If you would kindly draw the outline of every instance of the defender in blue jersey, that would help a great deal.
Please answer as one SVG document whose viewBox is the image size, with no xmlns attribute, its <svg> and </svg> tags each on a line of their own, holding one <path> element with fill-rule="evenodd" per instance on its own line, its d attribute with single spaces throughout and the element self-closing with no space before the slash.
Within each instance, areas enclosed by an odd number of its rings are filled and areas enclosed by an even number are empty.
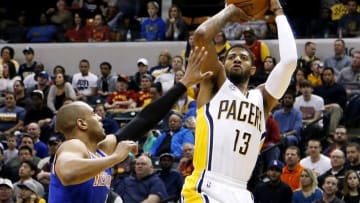
<svg viewBox="0 0 360 203">
<path fill-rule="evenodd" d="M 50 180 L 49 197 L 49 202 L 54 203 L 70 203 L 74 202 L 95 203 L 105 203 L 110 186 L 111 180 L 110 168 L 114 165 L 124 160 L 128 155 L 129 151 L 135 147 L 135 142 L 129 140 L 135 140 L 141 137 L 147 132 L 165 116 L 181 95 L 185 93 L 188 88 L 211 76 L 213 72 L 200 73 L 199 68 L 207 53 L 204 49 L 195 48 L 189 58 L 189 63 L 184 78 L 178 83 L 162 97 L 150 104 L 142 111 L 127 125 L 121 129 L 114 135 L 105 135 L 104 130 L 100 121 L 100 117 L 96 115 L 88 104 L 81 102 L 75 102 L 64 106 L 58 111 L 56 123 L 56 129 L 64 135 L 66 140 L 59 148 L 56 153 Z"/>
</svg>

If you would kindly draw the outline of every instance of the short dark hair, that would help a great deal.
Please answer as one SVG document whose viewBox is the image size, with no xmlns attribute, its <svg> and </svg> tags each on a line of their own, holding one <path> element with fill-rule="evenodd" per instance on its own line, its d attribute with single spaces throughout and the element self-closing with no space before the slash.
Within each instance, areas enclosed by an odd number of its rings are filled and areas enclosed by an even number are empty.
<svg viewBox="0 0 360 203">
<path fill-rule="evenodd" d="M 9 51 L 10 58 L 13 59 L 14 57 L 15 52 L 13 48 L 9 46 L 4 46 L 1 50 L 1 56 L 2 56 L 5 49 L 8 49 Z"/>
<path fill-rule="evenodd" d="M 331 67 L 324 67 L 323 72 L 326 70 L 330 70 L 332 74 L 335 74 L 335 72 L 333 68 Z"/>
<path fill-rule="evenodd" d="M 246 50 L 249 54 L 251 61 L 252 65 L 254 65 L 255 61 L 255 59 L 252 51 L 246 47 L 240 44 L 236 44 L 232 46 L 226 51 L 226 52 L 224 56 L 224 60 L 226 60 L 228 54 L 232 49 L 237 48 L 241 48 Z"/>
<path fill-rule="evenodd" d="M 106 62 L 102 62 L 100 65 L 100 67 L 104 65 L 108 66 L 111 71 L 112 69 L 112 65 L 108 62 L 104 61 Z"/>
<path fill-rule="evenodd" d="M 19 147 L 18 153 L 20 154 L 20 151 L 25 150 L 29 151 L 30 154 L 33 154 L 33 149 L 30 147 L 26 145 L 23 145 Z"/>
</svg>

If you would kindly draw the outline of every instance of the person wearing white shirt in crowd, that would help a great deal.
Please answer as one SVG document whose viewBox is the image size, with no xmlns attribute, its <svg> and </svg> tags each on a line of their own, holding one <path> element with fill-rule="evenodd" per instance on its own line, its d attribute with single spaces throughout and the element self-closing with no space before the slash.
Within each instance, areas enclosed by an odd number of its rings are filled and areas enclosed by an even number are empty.
<svg viewBox="0 0 360 203">
<path fill-rule="evenodd" d="M 313 170 L 316 175 L 319 176 L 323 174 L 328 170 L 331 168 L 331 162 L 330 158 L 320 153 L 322 148 L 319 140 L 312 139 L 308 141 L 307 148 L 307 152 L 308 156 L 300 160 L 300 164 L 304 167 Z"/>
<path fill-rule="evenodd" d="M 80 72 L 75 74 L 72 81 L 72 85 L 75 90 L 77 94 L 77 99 L 80 100 L 87 101 L 91 96 L 95 96 L 96 94 L 96 90 L 98 77 L 94 74 L 89 71 L 90 67 L 90 64 L 88 60 L 84 59 L 82 59 L 79 63 L 79 68 Z"/>
<path fill-rule="evenodd" d="M 183 70 L 184 59 L 180 56 L 174 56 L 172 59 L 172 68 L 168 73 L 164 73 L 159 76 L 155 79 L 154 83 L 159 82 L 161 83 L 163 91 L 163 93 L 165 93 L 174 85 L 175 79 L 175 73 L 180 70 Z"/>
</svg>

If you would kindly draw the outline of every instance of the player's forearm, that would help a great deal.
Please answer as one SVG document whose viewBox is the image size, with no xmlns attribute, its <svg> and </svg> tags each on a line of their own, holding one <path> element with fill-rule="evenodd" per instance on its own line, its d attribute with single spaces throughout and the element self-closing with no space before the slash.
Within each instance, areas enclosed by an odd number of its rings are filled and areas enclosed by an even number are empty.
<svg viewBox="0 0 360 203">
<path fill-rule="evenodd" d="M 196 30 L 194 34 L 194 42 L 195 46 L 197 46 L 201 47 L 205 45 L 207 45 L 212 42 L 214 38 L 221 30 L 225 25 L 227 22 L 231 21 L 232 17 L 236 15 L 236 12 L 240 12 L 238 11 L 240 10 L 233 5 L 229 5 L 217 14 L 207 20 L 199 26 Z"/>
<path fill-rule="evenodd" d="M 275 18 L 278 30 L 278 35 L 280 58 L 280 62 L 276 65 L 274 69 L 270 74 L 265 84 L 265 87 L 268 93 L 273 97 L 277 99 L 281 98 L 287 89 L 294 71 L 295 71 L 297 60 L 297 52 L 295 39 L 289 24 L 286 18 L 287 17 L 283 15 L 279 15 Z"/>
<path fill-rule="evenodd" d="M 158 123 L 171 109 L 180 96 L 186 92 L 188 83 L 178 83 L 165 94 L 163 96 L 151 103 L 142 110 L 132 121 L 115 133 L 118 142 L 124 140 L 136 140 L 152 129 L 154 125 Z"/>
<path fill-rule="evenodd" d="M 59 170 L 56 171 L 61 181 L 65 186 L 69 185 L 73 185 L 83 183 L 96 176 L 106 169 L 109 168 L 125 159 L 127 156 L 127 154 L 122 157 L 111 155 L 103 158 L 93 159 L 83 159 L 75 158 L 77 159 L 72 159 L 58 166 Z"/>
</svg>

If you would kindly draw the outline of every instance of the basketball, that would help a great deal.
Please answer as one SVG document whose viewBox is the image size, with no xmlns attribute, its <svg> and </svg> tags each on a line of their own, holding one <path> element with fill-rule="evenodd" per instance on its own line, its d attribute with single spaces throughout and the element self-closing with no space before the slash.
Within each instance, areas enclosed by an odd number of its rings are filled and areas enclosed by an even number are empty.
<svg viewBox="0 0 360 203">
<path fill-rule="evenodd" d="M 266 12 L 270 7 L 269 0 L 226 0 L 227 4 L 233 4 L 240 8 L 248 15 L 254 18 L 255 19 L 264 19 L 264 15 Z"/>
</svg>

